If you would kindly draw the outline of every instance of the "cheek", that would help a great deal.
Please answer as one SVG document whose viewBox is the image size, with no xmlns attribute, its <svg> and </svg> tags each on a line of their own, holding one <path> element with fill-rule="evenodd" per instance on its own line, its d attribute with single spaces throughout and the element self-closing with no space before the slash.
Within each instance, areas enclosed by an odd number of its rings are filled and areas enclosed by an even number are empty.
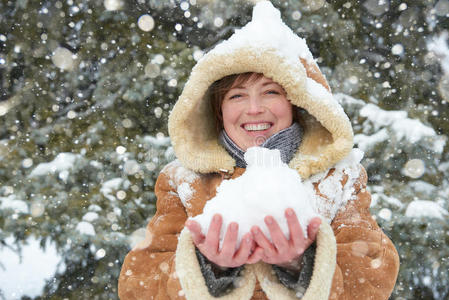
<svg viewBox="0 0 449 300">
<path fill-rule="evenodd" d="M 293 117 L 292 113 L 293 109 L 291 103 L 287 100 L 280 102 L 278 105 L 273 106 L 271 110 L 272 112 L 278 119 L 282 124 L 286 124 L 289 125 L 292 123 Z"/>
<path fill-rule="evenodd" d="M 225 128 L 230 126 L 234 124 L 237 121 L 238 117 L 239 113 L 238 115 L 237 107 L 234 106 L 236 105 L 228 104 L 223 104 L 222 106 L 222 110 L 223 124 Z"/>
</svg>

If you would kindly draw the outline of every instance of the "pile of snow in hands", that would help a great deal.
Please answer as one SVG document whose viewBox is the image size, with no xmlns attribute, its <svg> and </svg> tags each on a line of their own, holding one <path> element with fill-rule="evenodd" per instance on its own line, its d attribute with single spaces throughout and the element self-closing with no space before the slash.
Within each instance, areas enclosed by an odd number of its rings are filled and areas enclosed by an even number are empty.
<svg viewBox="0 0 449 300">
<path fill-rule="evenodd" d="M 258 225 L 268 238 L 271 238 L 263 218 L 268 215 L 273 216 L 280 226 L 286 237 L 290 236 L 285 214 L 286 207 L 294 209 L 305 235 L 307 235 L 307 225 L 312 218 L 318 216 L 314 203 L 313 191 L 307 186 L 303 184 L 298 173 L 281 161 L 279 150 L 271 150 L 259 147 L 252 147 L 247 150 L 244 157 L 247 164 L 246 172 L 236 179 L 224 180 L 218 188 L 216 196 L 207 202 L 202 214 L 192 218 L 201 225 L 203 233 L 207 233 L 209 225 L 213 216 L 218 213 L 223 216 L 223 224 L 221 232 L 221 242 L 228 225 L 232 222 L 239 223 L 238 240 L 239 245 L 242 236 L 250 231 L 251 226 Z"/>
</svg>

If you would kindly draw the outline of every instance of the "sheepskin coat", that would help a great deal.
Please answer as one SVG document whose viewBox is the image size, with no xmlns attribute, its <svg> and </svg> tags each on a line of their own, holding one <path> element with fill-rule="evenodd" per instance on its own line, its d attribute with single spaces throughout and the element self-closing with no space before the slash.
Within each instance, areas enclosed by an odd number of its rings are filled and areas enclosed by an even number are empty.
<svg viewBox="0 0 449 300">
<path fill-rule="evenodd" d="M 366 188 L 367 178 L 366 172 L 360 164 L 341 164 L 353 151 L 353 133 L 349 119 L 332 95 L 326 80 L 316 64 L 304 40 L 295 35 L 281 20 L 279 11 L 268 1 L 261 1 L 254 8 L 252 21 L 225 41 L 219 44 L 202 58 L 193 69 L 189 79 L 169 117 L 169 133 L 177 159 L 162 170 L 156 183 L 157 211 L 147 226 L 146 239 L 132 250 L 125 258 L 119 280 L 119 297 L 123 299 L 298 299 L 295 293 L 280 283 L 270 265 L 260 262 L 254 265 L 245 265 L 232 291 L 225 296 L 214 298 L 209 293 L 199 266 L 191 236 L 184 226 L 186 220 L 201 213 L 206 202 L 215 196 L 216 189 L 222 181 L 239 177 L 246 169 L 235 167 L 235 161 L 219 143 L 212 111 L 206 95 L 208 89 L 212 83 L 228 75 L 246 72 L 262 73 L 281 85 L 286 92 L 288 100 L 299 110 L 304 132 L 301 143 L 288 166 L 297 171 L 301 178 L 314 186 L 319 212 L 327 222 L 323 222 L 317 237 L 314 269 L 310 283 L 302 299 L 388 299 L 393 289 L 399 269 L 399 259 L 396 249 L 371 216 L 369 210 L 371 198 Z M 334 188 L 329 192 L 329 185 Z"/>
<path fill-rule="evenodd" d="M 201 213 L 206 201 L 215 195 L 216 188 L 226 176 L 222 173 L 196 174 L 181 166 L 178 160 L 164 168 L 156 182 L 157 212 L 148 224 L 146 239 L 128 254 L 123 265 L 119 282 L 119 295 L 121 299 L 284 299 L 297 299 L 294 292 L 289 290 L 281 284 L 273 273 L 271 267 L 264 263 L 245 266 L 242 278 L 237 287 L 228 295 L 218 298 L 212 298 L 209 294 L 196 257 L 194 244 L 183 229 L 186 219 Z M 385 235 L 369 213 L 370 195 L 366 189 L 366 173 L 360 167 L 360 175 L 352 187 L 354 197 L 334 216 L 330 230 L 326 222 L 322 225 L 317 240 L 317 249 L 313 276 L 303 299 L 388 299 L 395 283 L 399 265 L 397 252 L 391 241 Z M 181 199 L 182 190 L 187 184 L 194 193 L 187 199 Z M 236 168 L 231 178 L 239 177 L 246 169 Z M 341 183 L 342 189 L 347 182 L 347 178 L 343 177 Z M 332 176 L 332 168 L 326 177 Z M 315 185 L 318 194 L 319 181 Z"/>
</svg>

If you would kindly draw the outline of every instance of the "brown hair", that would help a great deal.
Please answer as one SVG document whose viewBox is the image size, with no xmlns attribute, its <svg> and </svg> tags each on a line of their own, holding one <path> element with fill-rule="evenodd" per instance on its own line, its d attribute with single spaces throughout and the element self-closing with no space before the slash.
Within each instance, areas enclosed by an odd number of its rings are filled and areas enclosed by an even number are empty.
<svg viewBox="0 0 449 300">
<path fill-rule="evenodd" d="M 245 73 L 235 74 L 223 77 L 223 78 L 214 82 L 208 89 L 206 99 L 210 100 L 210 103 L 214 118 L 217 132 L 218 134 L 223 128 L 223 122 L 222 111 L 221 106 L 224 99 L 225 94 L 235 86 L 238 86 L 250 82 L 256 81 L 265 75 L 261 74 L 263 73 L 247 72 Z M 298 115 L 298 113 L 301 109 L 294 106 L 293 111 L 293 121 L 298 122 L 302 125 L 301 119 Z"/>
</svg>

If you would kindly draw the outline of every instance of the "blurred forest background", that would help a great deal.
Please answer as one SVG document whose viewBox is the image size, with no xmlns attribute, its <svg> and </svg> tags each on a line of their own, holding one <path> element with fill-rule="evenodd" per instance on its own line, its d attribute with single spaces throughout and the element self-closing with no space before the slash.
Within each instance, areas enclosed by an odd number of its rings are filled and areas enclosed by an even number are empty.
<svg viewBox="0 0 449 300">
<path fill-rule="evenodd" d="M 155 210 L 154 183 L 161 168 L 174 157 L 167 133 L 167 118 L 194 64 L 209 49 L 249 21 L 252 6 L 248 1 L 164 0 L 0 0 L 0 299 L 117 299 L 117 279 L 124 256 L 143 235 L 145 226 Z M 368 172 L 373 215 L 397 247 L 401 258 L 400 275 L 391 299 L 449 299 L 449 227 L 448 223 L 449 195 L 449 154 L 447 142 L 449 131 L 449 0 L 368 0 L 352 1 L 272 0 L 273 4 L 281 10 L 284 22 L 306 40 L 337 97 L 353 122 L 356 145 L 366 153 L 362 162 Z"/>
</svg>

